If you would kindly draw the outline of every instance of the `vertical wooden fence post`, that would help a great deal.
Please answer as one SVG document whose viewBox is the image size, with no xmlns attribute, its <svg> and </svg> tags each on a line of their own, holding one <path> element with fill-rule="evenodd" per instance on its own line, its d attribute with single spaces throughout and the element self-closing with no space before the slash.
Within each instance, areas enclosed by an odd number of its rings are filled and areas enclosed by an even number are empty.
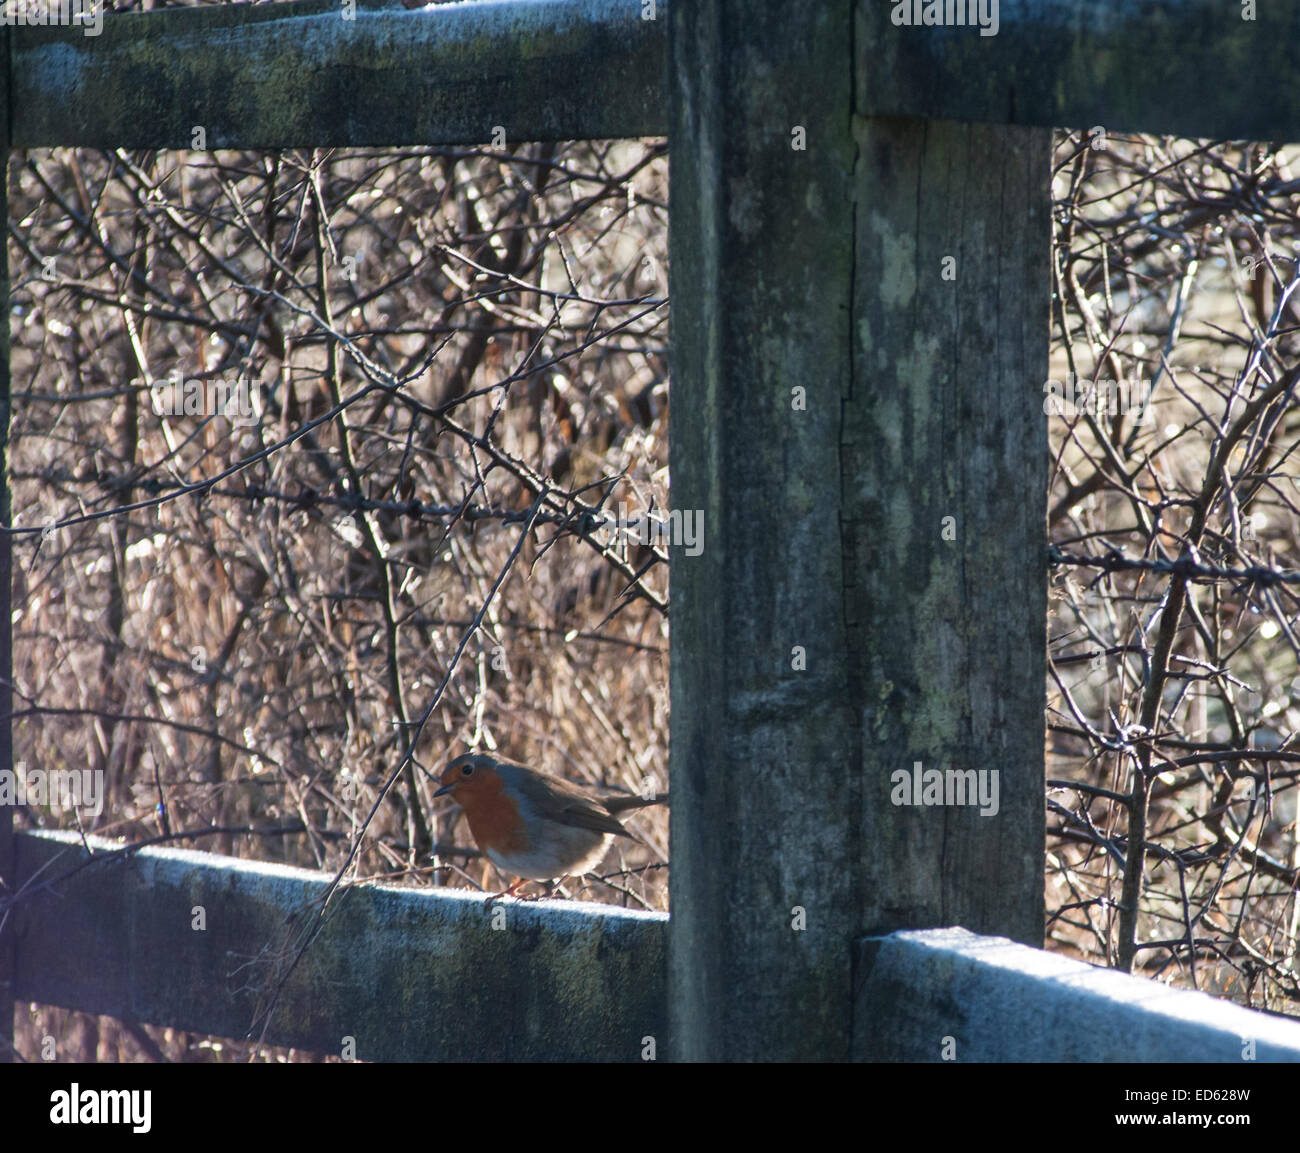
<svg viewBox="0 0 1300 1153">
<path fill-rule="evenodd" d="M 1047 375 L 1050 135 L 1045 131 L 867 119 L 854 112 L 860 74 L 887 45 L 861 42 L 852 2 L 798 6 L 782 0 L 695 0 L 670 8 L 673 507 L 704 512 L 703 552 L 672 554 L 672 909 L 669 966 L 671 1048 L 679 1059 L 832 1059 L 867 1054 L 871 1022 L 852 1021 L 853 943 L 866 933 L 953 924 L 1037 943 L 1042 931 L 1045 424 L 1041 389 Z M 924 770 L 972 771 L 998 790 L 997 804 L 907 804 L 917 761 Z"/>
</svg>

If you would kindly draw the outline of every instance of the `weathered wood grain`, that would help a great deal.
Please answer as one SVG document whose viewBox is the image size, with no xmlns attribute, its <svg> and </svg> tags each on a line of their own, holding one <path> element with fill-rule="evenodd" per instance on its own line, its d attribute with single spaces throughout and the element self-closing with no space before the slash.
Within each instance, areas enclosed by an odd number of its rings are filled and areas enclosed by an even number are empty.
<svg viewBox="0 0 1300 1153">
<path fill-rule="evenodd" d="M 1050 134 L 1044 130 L 859 118 L 852 390 L 845 402 L 839 454 L 850 678 L 861 726 L 864 789 L 861 816 L 864 924 L 885 930 L 952 924 L 1040 944 L 1043 924 L 1043 782 L 1046 634 L 1045 513 L 1047 434 L 1041 391 L 1048 374 Z M 914 772 L 918 761 L 924 770 L 998 772 L 998 810 L 986 816 L 975 806 L 896 806 L 894 775 Z"/>
<path fill-rule="evenodd" d="M 671 446 L 674 506 L 704 511 L 708 539 L 702 556 L 673 555 L 671 1015 L 681 1058 L 836 1059 L 850 1054 L 852 941 L 868 931 L 956 923 L 1041 940 L 1043 689 L 1045 633 L 1044 505 L 1046 432 L 1040 397 L 1048 361 L 1048 133 L 861 119 L 853 113 L 854 70 L 877 66 L 854 40 L 853 5 L 700 0 L 671 11 L 673 383 Z M 903 809 L 890 805 L 890 773 L 919 759 L 928 767 L 999 771 L 1002 803 L 996 817 L 961 808 Z M 943 279 L 944 256 L 956 257 L 956 279 Z M 941 537 L 947 516 L 957 525 L 954 541 Z"/>
<path fill-rule="evenodd" d="M 960 928 L 900 933 L 859 942 L 854 1057 L 877 1061 L 1018 1062 L 1214 1062 L 1246 1069 L 1255 1063 L 1300 1061 L 1300 1022 L 1251 1010 L 1210 996 L 1099 968 L 1003 939 L 975 936 Z M 1206 1106 L 1193 1100 L 1182 1107 L 1196 1110 Z"/>
<path fill-rule="evenodd" d="M 672 84 L 670 235 L 673 361 L 670 447 L 673 507 L 704 512 L 705 546 L 699 557 L 672 551 L 672 775 L 670 975 L 672 1026 L 678 1056 L 687 1059 L 832 1059 L 847 1055 L 848 943 L 861 924 L 861 764 L 846 683 L 839 450 L 842 397 L 850 388 L 850 309 L 853 263 L 850 7 L 845 3 L 794 5 L 778 0 L 702 0 L 674 6 L 669 16 Z M 805 672 L 791 669 L 796 646 L 808 654 Z M 794 388 L 806 391 L 806 411 L 793 410 Z M 800 126 L 807 134 L 806 150 L 793 148 Z M 806 913 L 806 930 L 793 929 L 799 907 Z"/>
<path fill-rule="evenodd" d="M 339 1055 L 350 1036 L 360 1060 L 641 1060 L 647 1036 L 664 1046 L 666 1031 L 666 916 L 565 901 L 507 902 L 488 910 L 484 897 L 457 890 L 418 890 L 366 885 L 352 889 L 330 911 L 328 923 L 289 979 L 264 1041 Z M 96 864 L 56 881 L 86 857 L 74 834 L 23 834 L 18 837 L 18 885 L 50 885 L 15 906 L 19 948 L 18 998 L 226 1037 L 245 1037 L 280 960 L 292 955 L 289 931 L 306 922 L 330 880 L 321 873 L 157 847 Z M 198 907 L 204 910 L 206 929 L 193 928 Z M 110 852 L 118 846 L 94 840 L 96 853 Z"/>
<path fill-rule="evenodd" d="M 897 4 L 887 0 L 858 0 L 858 42 L 865 67 L 858 70 L 858 111 L 868 115 L 894 115 L 997 123 L 1179 134 L 1192 137 L 1300 140 L 1300 68 L 1294 48 L 1300 37 L 1300 6 L 1263 2 L 1253 5 L 1254 19 L 1245 19 L 1245 5 L 1221 0 L 998 0 L 996 35 L 984 36 L 973 26 L 904 27 L 892 23 Z"/>
<path fill-rule="evenodd" d="M 207 149 L 489 143 L 500 125 L 507 149 L 522 141 L 662 135 L 666 127 L 663 75 L 665 53 L 664 0 L 658 0 L 656 20 L 642 19 L 643 5 L 631 0 L 509 0 L 492 4 L 458 3 L 419 9 L 361 4 L 350 21 L 338 0 L 294 4 L 213 6 L 132 14 L 106 13 L 98 37 L 70 27 L 14 28 L 13 145 L 195 148 L 194 129 L 204 128 Z"/>
</svg>

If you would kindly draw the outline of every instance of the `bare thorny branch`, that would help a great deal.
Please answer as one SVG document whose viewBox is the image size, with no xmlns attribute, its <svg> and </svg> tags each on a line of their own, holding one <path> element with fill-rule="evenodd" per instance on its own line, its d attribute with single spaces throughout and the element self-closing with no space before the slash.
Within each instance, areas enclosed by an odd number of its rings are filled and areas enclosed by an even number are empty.
<svg viewBox="0 0 1300 1153">
<path fill-rule="evenodd" d="M 1075 794 L 1073 808 L 1052 799 L 1055 874 L 1062 900 L 1049 919 L 1054 938 L 1086 952 L 1099 941 L 1119 968 L 1182 966 L 1191 985 L 1241 993 L 1273 1008 L 1300 997 L 1296 955 L 1296 892 L 1300 871 L 1295 822 L 1296 691 L 1299 512 L 1295 499 L 1297 345 L 1296 185 L 1283 154 L 1257 147 L 1065 138 L 1058 168 L 1054 376 L 1075 386 L 1050 417 L 1055 452 L 1049 561 L 1056 573 L 1052 644 L 1054 708 L 1051 789 Z M 1095 572 L 1083 585 L 1071 574 Z"/>
</svg>

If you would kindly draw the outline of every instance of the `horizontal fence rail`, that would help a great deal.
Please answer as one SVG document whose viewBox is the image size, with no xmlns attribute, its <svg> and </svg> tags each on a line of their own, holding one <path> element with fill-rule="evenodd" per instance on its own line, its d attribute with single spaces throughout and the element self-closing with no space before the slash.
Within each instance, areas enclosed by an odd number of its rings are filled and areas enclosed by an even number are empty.
<svg viewBox="0 0 1300 1153">
<path fill-rule="evenodd" d="M 193 148 L 199 126 L 210 149 L 485 143 L 500 125 L 508 142 L 660 135 L 667 132 L 667 0 L 472 0 L 409 11 L 394 0 L 363 0 L 351 20 L 336 0 L 106 14 L 98 36 L 78 27 L 13 28 L 13 146 Z M 899 26 L 892 21 L 899 4 L 859 0 L 855 40 L 869 64 L 858 70 L 858 114 L 1207 136 L 1300 139 L 1300 65 L 1290 47 L 1300 38 L 1300 7 L 1260 4 L 1253 20 L 1222 0 L 1167 0 L 1161 4 L 1092 0 L 1081 13 L 1077 0 L 1000 0 L 995 35 L 983 35 L 978 25 Z M 1206 99 L 1206 79 L 1216 77 L 1212 99 Z"/>
<path fill-rule="evenodd" d="M 568 901 L 487 902 L 476 893 L 360 885 L 335 902 L 323 930 L 286 983 L 263 1041 L 368 1060 L 637 1060 L 666 1044 L 667 916 Z M 88 838 L 95 857 L 88 857 L 76 833 L 26 832 L 17 835 L 17 999 L 219 1036 L 243 1038 L 329 884 L 326 874 L 163 847 L 127 851 L 110 841 Z M 948 1037 L 959 1061 L 1300 1062 L 1300 1023 L 1207 996 L 1103 969 L 1008 941 L 955 928 L 904 932 L 859 941 L 855 963 L 854 1058 L 899 1061 L 940 1060 Z"/>
<path fill-rule="evenodd" d="M 354 19 L 345 19 L 339 0 L 306 3 L 220 6 L 133 14 L 104 13 L 98 36 L 81 27 L 12 28 L 12 147 L 261 148 L 491 143 L 500 127 L 506 150 L 523 141 L 655 136 L 665 134 L 666 2 L 657 0 L 654 19 L 643 19 L 640 0 L 474 0 L 410 11 L 400 6 L 357 6 Z"/>
<path fill-rule="evenodd" d="M 985 0 L 973 7 L 990 17 L 996 11 L 996 34 L 987 35 L 970 19 L 967 0 L 956 4 L 969 17 L 962 25 L 908 26 L 893 23 L 895 10 L 910 20 L 929 3 L 858 0 L 856 42 L 869 60 L 858 71 L 857 111 L 862 115 L 923 117 L 929 119 L 1177 134 L 1196 137 L 1300 140 L 1300 62 L 1294 48 L 1300 40 L 1300 6 L 1291 3 L 1254 5 L 1254 19 L 1243 19 L 1243 5 L 1213 0 Z"/>
<path fill-rule="evenodd" d="M 203 128 L 207 147 L 249 148 L 484 143 L 500 125 L 507 141 L 630 137 L 666 134 L 667 0 L 465 0 L 408 12 L 397 0 L 364 0 L 348 21 L 338 0 L 310 0 L 296 4 L 240 5 L 105 15 L 98 36 L 77 27 L 13 28 L 12 146 L 195 147 L 194 129 Z M 903 27 L 892 22 L 899 3 L 858 0 L 856 37 L 868 65 L 857 69 L 856 112 L 865 115 L 1232 137 L 1300 139 L 1300 67 L 1291 46 L 1300 38 L 1300 7 L 1260 4 L 1252 21 L 1221 0 L 1166 0 L 1158 5 L 1108 0 L 999 0 L 995 35 L 982 35 L 979 25 Z M 1232 82 L 1267 75 L 1269 83 Z M 1222 78 L 1207 100 L 1206 82 Z"/>
<path fill-rule="evenodd" d="M 977 936 L 959 928 L 902 932 L 859 942 L 855 976 L 854 1056 L 860 1059 L 887 1061 L 939 1061 L 951 1037 L 951 1060 L 978 1062 L 1021 1061 L 1123 1062 L 1300 1062 L 1300 1022 L 1245 1008 L 1211 996 L 1089 965 L 1000 938 Z"/>
<path fill-rule="evenodd" d="M 641 1060 L 649 1042 L 662 1054 L 666 1029 L 666 915 L 561 900 L 487 903 L 484 896 L 449 889 L 421 890 L 361 884 L 331 904 L 326 925 L 287 982 L 263 1041 L 327 1053 L 344 1053 L 350 1037 L 359 1060 Z M 323 873 L 159 847 L 124 853 L 121 846 L 92 837 L 88 843 L 103 859 L 58 880 L 89 859 L 77 834 L 46 832 L 17 835 L 17 886 L 29 892 L 14 908 L 18 959 L 15 998 L 230 1038 L 244 1038 L 258 1012 L 259 998 L 295 953 L 296 930 L 309 923 L 330 881 Z"/>
</svg>

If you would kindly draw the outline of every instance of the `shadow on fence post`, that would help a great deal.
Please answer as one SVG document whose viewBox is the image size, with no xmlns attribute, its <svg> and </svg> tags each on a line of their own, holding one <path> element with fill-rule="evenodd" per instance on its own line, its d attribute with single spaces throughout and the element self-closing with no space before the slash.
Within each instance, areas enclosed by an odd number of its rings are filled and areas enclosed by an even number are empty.
<svg viewBox="0 0 1300 1153">
<path fill-rule="evenodd" d="M 702 555 L 673 554 L 672 737 L 673 796 L 669 1003 L 673 1054 L 682 1059 L 839 1059 L 853 1052 L 852 957 L 856 937 L 900 928 L 956 925 L 1038 944 L 1042 931 L 1046 425 L 1041 402 L 1048 352 L 1050 132 L 859 118 L 861 78 L 889 43 L 855 43 L 854 4 L 795 6 L 779 0 L 699 0 L 670 8 L 672 325 L 674 349 L 671 460 L 674 507 L 705 512 Z M 925 770 L 971 770 L 998 784 L 997 813 L 966 805 L 893 805 L 894 773 L 911 774 L 919 761 Z"/>
</svg>

